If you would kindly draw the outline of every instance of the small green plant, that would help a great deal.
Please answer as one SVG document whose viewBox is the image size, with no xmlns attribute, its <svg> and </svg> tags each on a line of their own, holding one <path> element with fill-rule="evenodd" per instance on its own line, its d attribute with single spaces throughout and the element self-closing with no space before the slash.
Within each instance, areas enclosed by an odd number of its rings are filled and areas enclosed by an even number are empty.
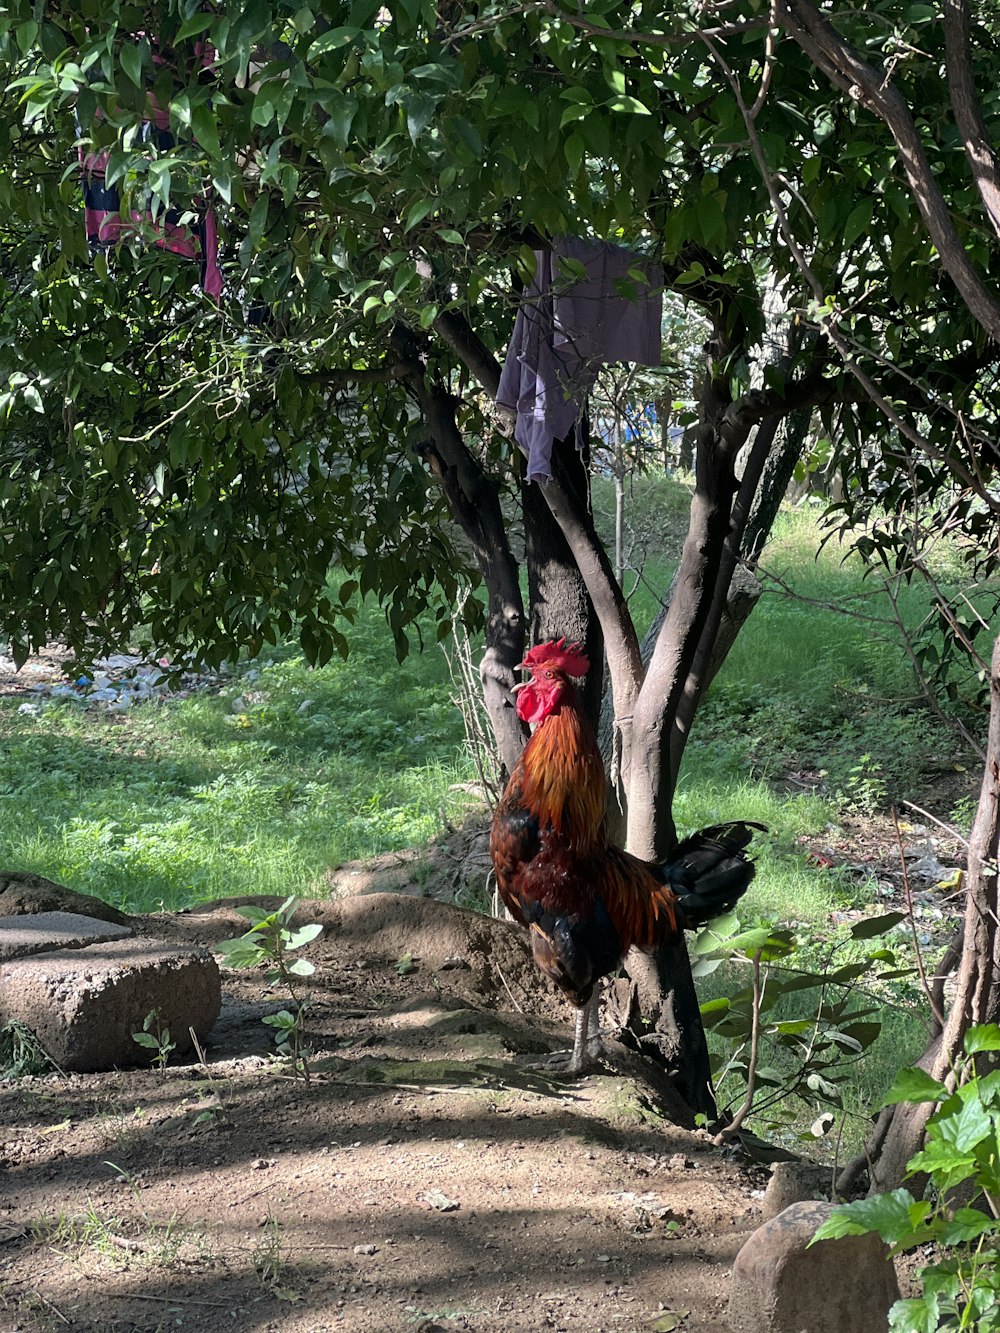
<svg viewBox="0 0 1000 1333">
<path fill-rule="evenodd" d="M 819 1227 L 813 1242 L 855 1234 L 878 1233 L 894 1253 L 931 1245 L 939 1258 L 919 1271 L 923 1295 L 898 1301 L 889 1313 L 892 1333 L 950 1333 L 954 1330 L 994 1333 L 1000 1328 L 1000 1219 L 1000 1069 L 982 1072 L 1000 1048 L 1000 1026 L 987 1024 L 970 1029 L 965 1038 L 964 1053 L 948 1083 L 939 1082 L 921 1069 L 901 1070 L 884 1104 L 938 1102 L 928 1122 L 924 1149 L 910 1160 L 908 1174 L 929 1176 L 931 1198 L 918 1199 L 905 1187 L 841 1206 Z"/>
<path fill-rule="evenodd" d="M 302 1299 L 300 1292 L 288 1284 L 288 1278 L 294 1274 L 282 1252 L 282 1237 L 278 1219 L 269 1214 L 262 1228 L 260 1239 L 252 1254 L 253 1268 L 262 1286 L 275 1297 L 290 1303 L 296 1303 Z"/>
<path fill-rule="evenodd" d="M 155 1052 L 151 1061 L 153 1066 L 164 1072 L 171 1052 L 176 1048 L 176 1043 L 171 1040 L 169 1028 L 161 1023 L 161 1012 L 158 1007 L 149 1012 L 144 1020 L 142 1031 L 133 1033 L 131 1038 L 140 1046 Z"/>
<path fill-rule="evenodd" d="M 12 1020 L 0 1027 L 0 1076 L 13 1079 L 17 1079 L 46 1073 L 57 1067 L 42 1047 L 32 1030 L 19 1021 Z"/>
<path fill-rule="evenodd" d="M 886 789 L 882 766 L 870 753 L 864 753 L 848 770 L 841 794 L 845 805 L 861 814 L 870 815 L 876 812 L 886 802 Z"/>
<path fill-rule="evenodd" d="M 298 991 L 298 979 L 312 975 L 315 969 L 312 963 L 303 958 L 288 958 L 293 952 L 316 939 L 323 929 L 320 923 L 309 923 L 293 928 L 292 921 L 298 902 L 297 897 L 289 896 L 276 911 L 268 913 L 251 906 L 240 908 L 238 913 L 253 923 L 251 929 L 239 937 L 219 942 L 215 947 L 229 966 L 237 969 L 268 965 L 267 980 L 268 984 L 285 986 L 294 1007 L 265 1017 L 262 1022 L 275 1029 L 275 1040 L 279 1053 L 289 1060 L 294 1073 L 301 1073 L 307 1082 L 309 1075 L 304 1034 L 305 1017 L 310 999 Z"/>
<path fill-rule="evenodd" d="M 826 1132 L 833 1122 L 826 1108 L 844 1109 L 842 1090 L 853 1066 L 879 1036 L 881 1004 L 874 1001 L 872 988 L 910 974 L 911 969 L 898 967 L 895 955 L 884 947 L 869 949 L 865 942 L 887 934 L 905 917 L 900 911 L 857 920 L 847 937 L 824 948 L 817 962 L 815 946 L 798 942 L 790 931 L 767 924 L 743 931 L 732 913 L 706 927 L 691 943 L 694 976 L 707 976 L 725 961 L 750 969 L 750 983 L 733 994 L 708 1001 L 700 1006 L 705 1027 L 726 1042 L 723 1052 L 712 1057 L 718 1091 L 733 1074 L 745 1088 L 730 1122 L 721 1132 L 725 1138 L 736 1132 L 748 1115 L 764 1116 L 766 1129 L 782 1128 L 801 1118 L 793 1098 L 814 1115 L 812 1138 Z"/>
</svg>

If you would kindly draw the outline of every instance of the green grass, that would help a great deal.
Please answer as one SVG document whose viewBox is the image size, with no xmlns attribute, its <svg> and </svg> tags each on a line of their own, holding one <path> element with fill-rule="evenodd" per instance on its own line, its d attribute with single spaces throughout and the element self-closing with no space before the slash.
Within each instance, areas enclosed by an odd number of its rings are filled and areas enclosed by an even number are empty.
<svg viewBox="0 0 1000 1333">
<path fill-rule="evenodd" d="M 30 870 L 133 911 L 168 910 L 231 894 L 321 892 L 323 872 L 343 861 L 424 842 L 469 801 L 455 785 L 472 779 L 472 767 L 461 751 L 461 721 L 450 703 L 446 662 L 436 650 L 397 665 L 377 608 L 366 608 L 359 618 L 356 647 L 349 660 L 311 671 L 298 656 L 262 665 L 211 693 L 141 705 L 118 717 L 70 703 L 51 703 L 34 719 L 17 713 L 17 701 L 0 701 L 0 865 Z M 238 696 L 246 702 L 243 712 L 232 711 Z"/>
</svg>

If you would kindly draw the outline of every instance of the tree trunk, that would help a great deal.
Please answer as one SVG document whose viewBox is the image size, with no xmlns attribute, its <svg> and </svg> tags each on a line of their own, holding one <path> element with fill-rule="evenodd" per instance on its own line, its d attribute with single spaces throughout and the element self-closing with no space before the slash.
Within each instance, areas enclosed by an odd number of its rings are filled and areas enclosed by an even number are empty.
<svg viewBox="0 0 1000 1333">
<path fill-rule="evenodd" d="M 446 387 L 418 367 L 410 380 L 419 403 L 427 435 L 417 450 L 441 486 L 454 517 L 470 541 L 487 590 L 486 646 L 480 669 L 485 704 L 493 728 L 504 770 L 511 772 L 528 734 L 512 706 L 511 690 L 515 682 L 515 669 L 524 654 L 526 622 L 517 566 L 509 544 L 497 486 L 465 444 L 456 421 L 456 401 Z"/>
<path fill-rule="evenodd" d="M 954 998 L 942 1031 L 932 1039 L 918 1064 L 937 1079 L 948 1081 L 969 1027 L 1000 1020 L 1000 929 L 998 925 L 998 857 L 1000 853 L 1000 635 L 994 645 L 990 674 L 990 714 L 985 766 L 977 812 L 970 835 L 966 881 L 967 893 L 963 941 Z M 907 1162 L 922 1146 L 927 1123 L 933 1104 L 902 1104 L 892 1110 L 877 1152 L 873 1152 L 872 1188 L 880 1190 L 894 1189 L 902 1182 Z"/>
<path fill-rule="evenodd" d="M 538 485 L 527 481 L 522 463 L 521 491 L 530 614 L 529 640 L 532 644 L 562 637 L 582 643 L 592 664 L 585 680 L 582 695 L 584 710 L 595 726 L 604 687 L 604 650 L 601 629 L 580 570 L 564 534 Z M 583 514 L 590 515 L 589 478 L 586 453 L 576 447 L 576 432 L 553 444 L 552 461 L 565 489 Z"/>
</svg>

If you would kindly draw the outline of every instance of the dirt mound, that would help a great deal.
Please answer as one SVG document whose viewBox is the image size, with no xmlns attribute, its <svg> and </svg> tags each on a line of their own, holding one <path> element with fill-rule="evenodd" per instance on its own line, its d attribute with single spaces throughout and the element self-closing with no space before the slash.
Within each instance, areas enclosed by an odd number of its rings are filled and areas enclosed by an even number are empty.
<svg viewBox="0 0 1000 1333">
<path fill-rule="evenodd" d="M 120 925 L 131 925 L 131 918 L 96 897 L 71 890 L 33 873 L 2 871 L 0 875 L 0 917 L 47 912 L 69 912 Z"/>
<path fill-rule="evenodd" d="M 520 929 L 428 898 L 376 895 L 301 904 L 297 920 L 322 922 L 324 933 L 304 952 L 312 960 L 309 1083 L 272 1058 L 271 1030 L 260 1021 L 288 1002 L 259 972 L 224 972 L 224 1011 L 202 1062 L 96 1076 L 46 1076 L 0 1086 L 0 1166 L 7 1184 L 0 1202 L 0 1327 L 4 1330 L 216 1330 L 221 1326 L 299 1333 L 463 1328 L 488 1333 L 550 1329 L 588 1333 L 673 1328 L 723 1333 L 729 1267 L 741 1242 L 757 1222 L 764 1172 L 743 1167 L 671 1119 L 669 1094 L 639 1059 L 613 1043 L 603 1071 L 571 1083 L 532 1067 L 539 1055 L 569 1043 L 570 1007 L 541 982 Z M 141 930 L 164 939 L 212 944 L 248 928 L 235 899 L 178 914 L 140 919 Z"/>
</svg>

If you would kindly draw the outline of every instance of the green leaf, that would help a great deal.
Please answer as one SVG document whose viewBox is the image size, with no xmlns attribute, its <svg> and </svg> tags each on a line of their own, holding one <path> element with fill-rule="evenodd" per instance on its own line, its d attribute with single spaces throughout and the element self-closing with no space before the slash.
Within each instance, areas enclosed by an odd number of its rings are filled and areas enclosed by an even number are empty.
<svg viewBox="0 0 1000 1333">
<path fill-rule="evenodd" d="M 715 972 L 724 960 L 721 958 L 710 958 L 705 957 L 695 959 L 691 967 L 691 975 L 696 978 L 700 978 L 710 975 Z"/>
<path fill-rule="evenodd" d="M 863 201 L 854 208 L 849 216 L 844 228 L 842 243 L 845 247 L 849 246 L 859 237 L 871 228 L 874 206 L 872 200 L 868 199 Z"/>
<path fill-rule="evenodd" d="M 122 69 L 136 88 L 141 89 L 145 88 L 145 80 L 143 74 L 143 47 L 129 43 L 122 46 L 119 55 Z"/>
<path fill-rule="evenodd" d="M 408 90 L 404 97 L 400 99 L 405 110 L 407 129 L 410 139 L 415 143 L 433 118 L 437 103 L 437 99 L 419 91 Z"/>
<path fill-rule="evenodd" d="M 888 1106 L 903 1102 L 919 1103 L 942 1100 L 949 1095 L 946 1087 L 919 1068 L 907 1068 L 898 1072 L 891 1087 L 883 1100 L 882 1106 Z"/>
<path fill-rule="evenodd" d="M 654 1321 L 650 1326 L 652 1333 L 672 1333 L 680 1328 L 690 1312 L 685 1310 L 665 1311 L 656 1317 Z"/>
<path fill-rule="evenodd" d="M 651 112 L 644 104 L 635 97 L 626 95 L 627 96 L 617 96 L 609 100 L 606 104 L 612 111 L 624 112 L 635 115 L 649 116 Z"/>
<path fill-rule="evenodd" d="M 965 1051 L 970 1055 L 982 1052 L 993 1051 L 1000 1051 L 1000 1025 L 992 1023 L 978 1025 L 970 1028 L 965 1037 L 964 1044 Z"/>
<path fill-rule="evenodd" d="M 343 48 L 356 40 L 361 34 L 362 29 L 357 27 L 337 27 L 322 34 L 313 41 L 308 49 L 307 60 L 312 61 L 331 51 Z"/>
<path fill-rule="evenodd" d="M 287 937 L 284 941 L 284 947 L 291 950 L 304 946 L 317 938 L 322 933 L 324 926 L 319 923 L 309 923 L 303 925 L 295 930 L 288 932 Z"/>
<path fill-rule="evenodd" d="M 213 154 L 218 154 L 220 150 L 220 143 L 216 119 L 210 107 L 204 102 L 191 107 L 191 128 L 197 143 Z"/>
<path fill-rule="evenodd" d="M 966 1154 L 992 1133 L 992 1120 L 979 1098 L 975 1082 L 966 1085 L 944 1104 L 932 1119 L 931 1126 L 935 1139 L 952 1147 L 957 1153 Z"/>
<path fill-rule="evenodd" d="M 878 916 L 866 918 L 857 922 L 851 927 L 850 934 L 853 939 L 867 939 L 888 933 L 901 921 L 906 920 L 906 913 L 901 911 L 894 911 Z"/>
<path fill-rule="evenodd" d="M 287 968 L 288 972 L 297 976 L 307 976 L 312 975 L 315 971 L 315 965 L 308 960 L 299 958 L 293 961 Z"/>
<path fill-rule="evenodd" d="M 908 1190 L 901 1188 L 889 1193 L 870 1197 L 837 1208 L 819 1228 L 810 1244 L 826 1239 L 877 1232 L 887 1243 L 897 1244 L 911 1236 L 930 1211 L 931 1205 L 925 1201 L 916 1201 Z"/>
<path fill-rule="evenodd" d="M 976 1239 L 981 1235 L 1000 1229 L 1000 1223 L 987 1213 L 973 1208 L 959 1208 L 941 1230 L 941 1242 L 946 1245 L 955 1245 Z"/>
<path fill-rule="evenodd" d="M 197 35 L 207 30 L 214 23 L 214 16 L 209 13 L 200 12 L 194 14 L 183 21 L 174 39 L 176 43 Z"/>
<path fill-rule="evenodd" d="M 426 197 L 415 202 L 406 213 L 403 230 L 407 232 L 434 211 L 437 206 L 437 201 L 432 197 Z"/>
</svg>

